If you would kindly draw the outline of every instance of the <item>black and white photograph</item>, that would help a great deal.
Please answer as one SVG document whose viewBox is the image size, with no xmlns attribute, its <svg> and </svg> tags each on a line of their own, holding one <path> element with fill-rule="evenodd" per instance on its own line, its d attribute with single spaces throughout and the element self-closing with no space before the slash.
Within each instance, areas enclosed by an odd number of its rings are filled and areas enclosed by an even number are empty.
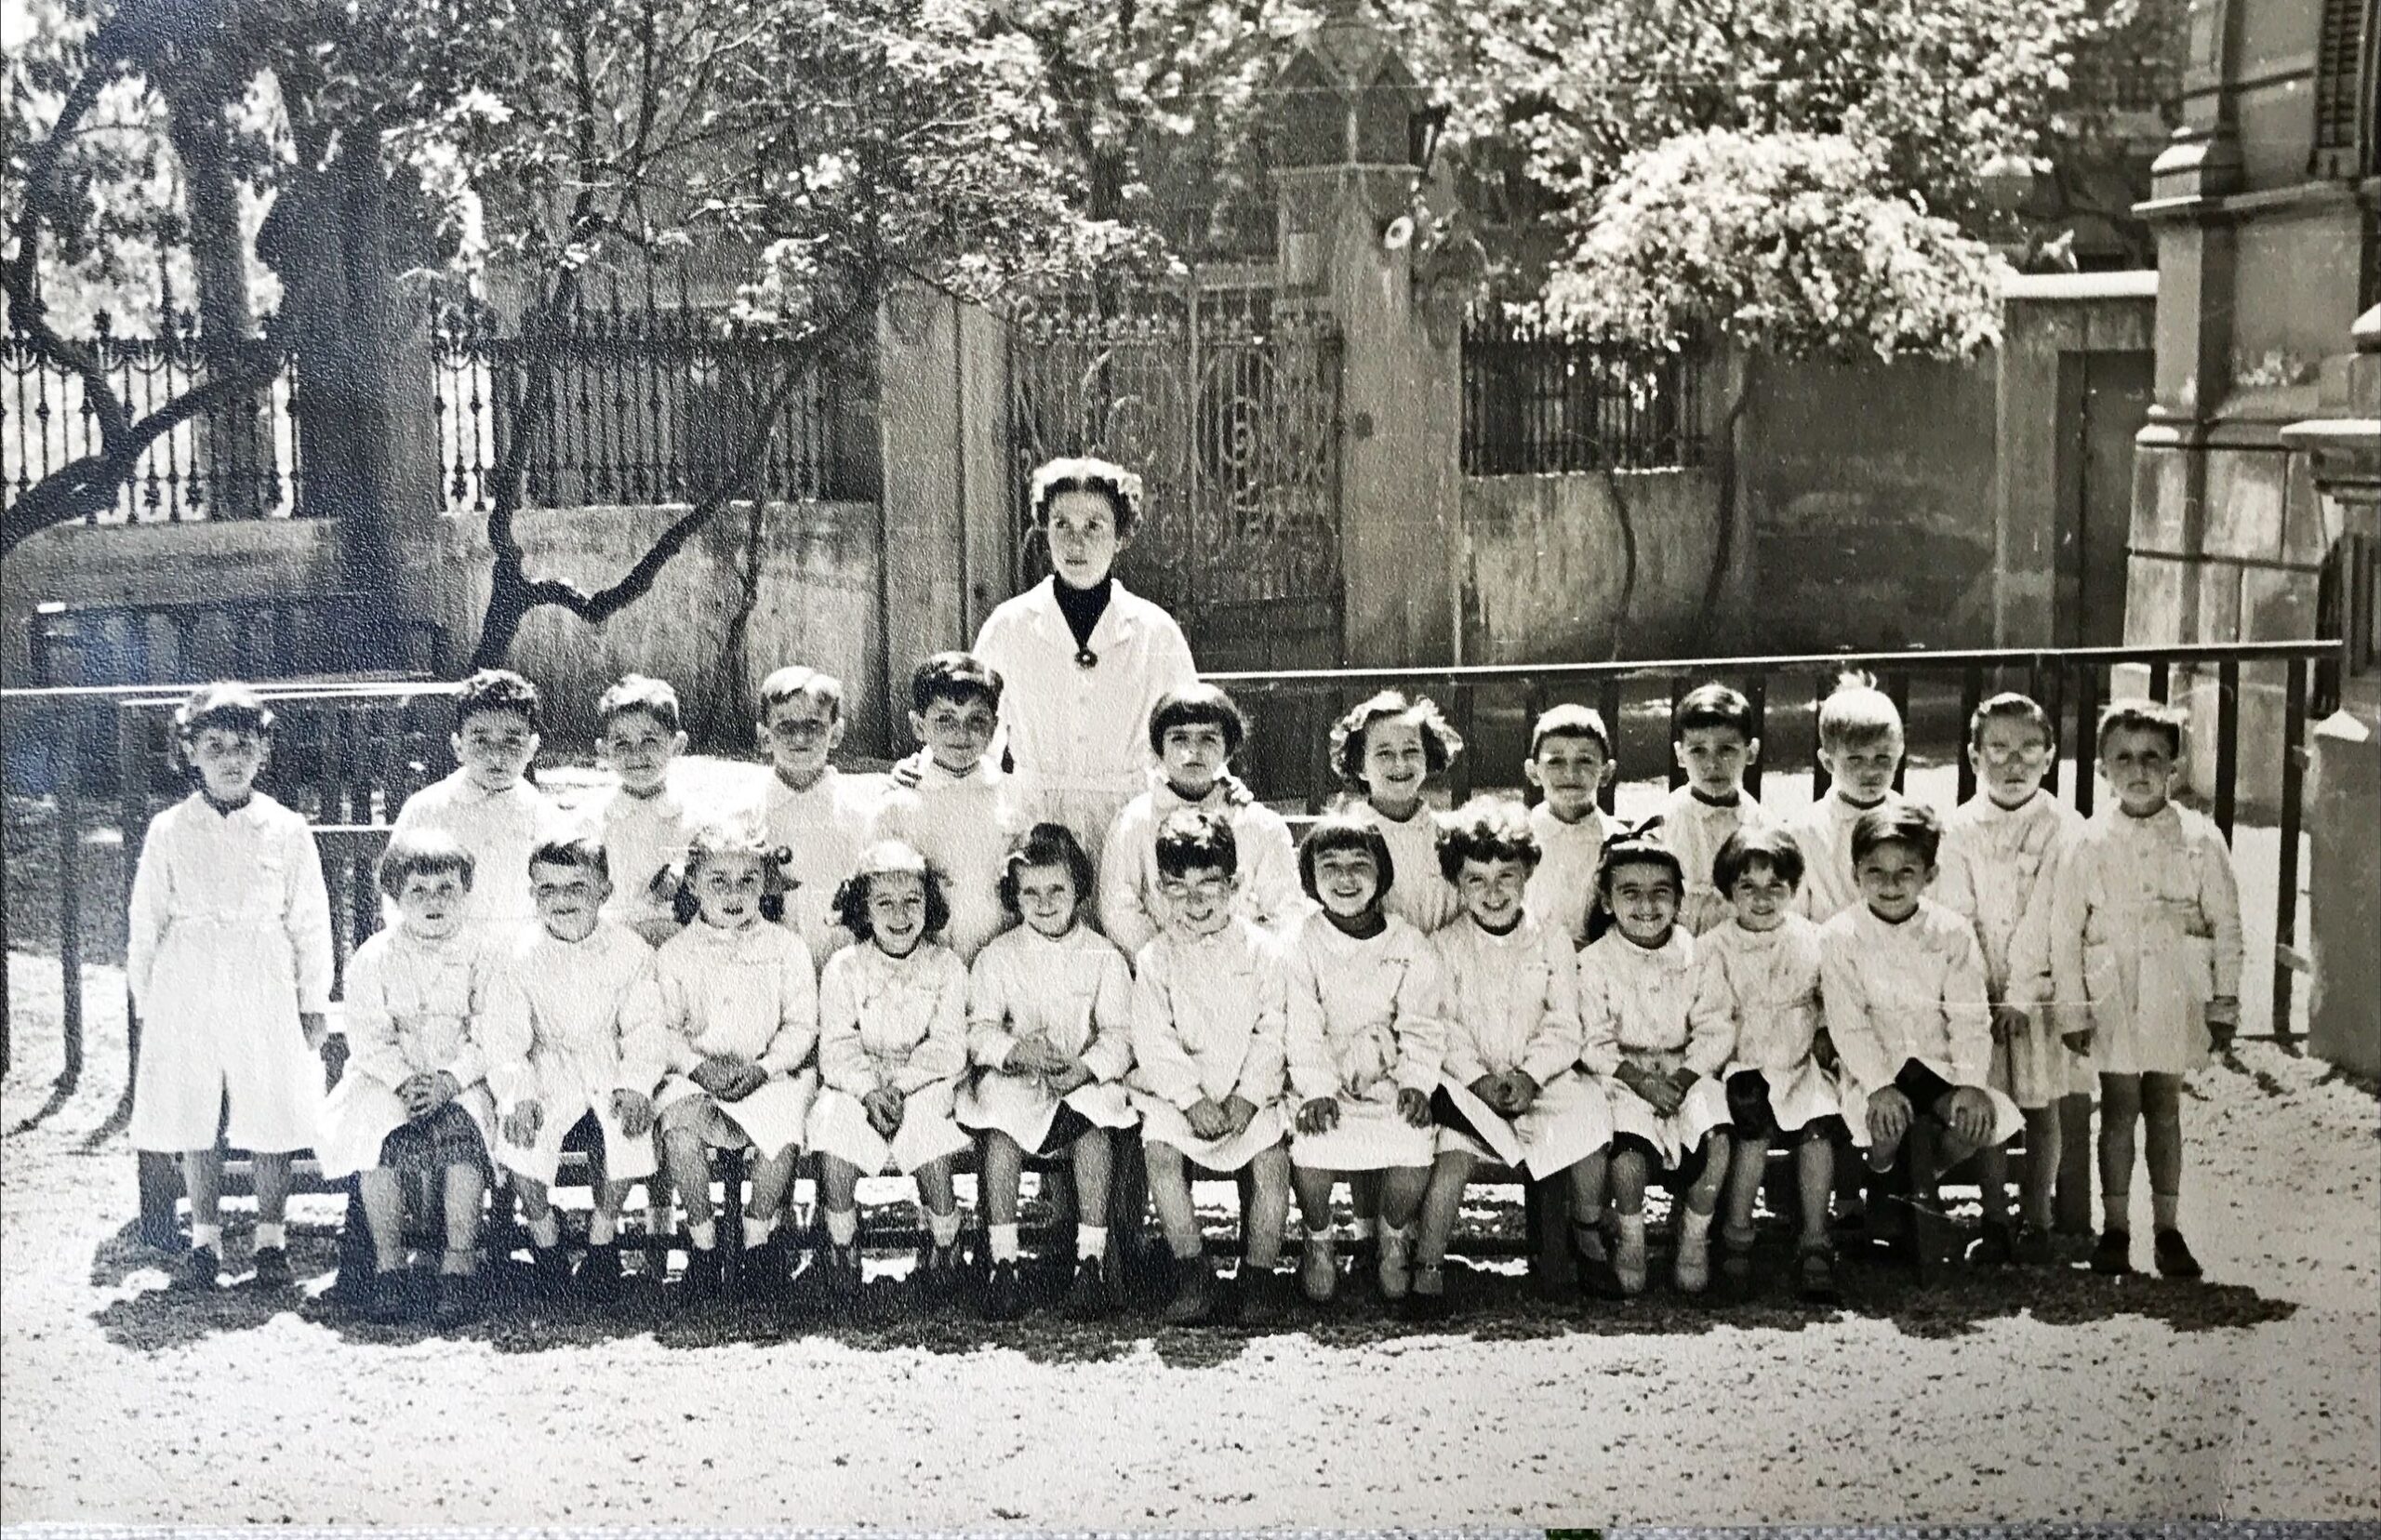
<svg viewBox="0 0 2381 1540">
<path fill-rule="evenodd" d="M 26 1536 L 64 1525 L 1148 1533 L 2381 1520 L 2381 0 L 0 0 L 7 95 L 0 197 L 0 1522 Z"/>
</svg>

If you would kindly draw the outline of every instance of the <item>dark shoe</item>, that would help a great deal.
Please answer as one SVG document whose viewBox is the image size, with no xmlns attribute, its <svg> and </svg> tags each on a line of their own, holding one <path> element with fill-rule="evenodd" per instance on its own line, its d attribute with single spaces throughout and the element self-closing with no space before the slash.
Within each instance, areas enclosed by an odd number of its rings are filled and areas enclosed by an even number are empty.
<svg viewBox="0 0 2381 1540">
<path fill-rule="evenodd" d="M 1417 1265 L 1413 1268 L 1406 1305 L 1409 1315 L 1417 1321 L 1434 1322 L 1445 1320 L 1450 1311 L 1443 1264 L 1436 1265 Z"/>
<path fill-rule="evenodd" d="M 409 1281 L 406 1272 L 399 1269 L 367 1275 L 357 1282 L 354 1289 L 355 1309 L 363 1319 L 374 1324 L 387 1326 L 402 1323 L 410 1318 Z"/>
<path fill-rule="evenodd" d="M 441 1330 L 452 1330 L 471 1321 L 477 1314 L 480 1296 L 476 1277 L 472 1275 L 443 1273 L 436 1278 L 434 1299 L 432 1314 L 432 1324 Z"/>
<path fill-rule="evenodd" d="M 567 1293 L 571 1281 L 571 1261 L 568 1254 L 559 1242 L 552 1247 L 533 1246 L 533 1277 L 539 1296 L 549 1299 L 557 1298 Z"/>
<path fill-rule="evenodd" d="M 1244 1262 L 1233 1282 L 1232 1302 L 1235 1316 L 1243 1325 L 1261 1329 L 1278 1324 L 1287 1319 L 1296 1285 L 1288 1276 L 1272 1268 L 1259 1268 Z"/>
<path fill-rule="evenodd" d="M 1018 1262 L 1012 1259 L 993 1263 L 984 1287 L 981 1314 L 989 1321 L 1006 1322 L 1020 1320 L 1025 1312 L 1024 1289 Z"/>
<path fill-rule="evenodd" d="M 722 1293 L 724 1271 L 722 1255 L 716 1247 L 707 1249 L 690 1246 L 687 1255 L 687 1266 L 682 1278 L 677 1302 L 683 1308 L 698 1308 L 714 1302 Z"/>
<path fill-rule="evenodd" d="M 856 1310 L 862 1294 L 863 1276 L 858 1246 L 831 1246 L 820 1253 L 813 1271 L 818 1275 L 822 1296 L 827 1308 L 837 1314 L 847 1315 Z"/>
<path fill-rule="evenodd" d="M 2045 1266 L 2053 1260 L 2054 1253 L 2051 1234 L 2031 1225 L 2021 1225 L 2015 1232 L 2012 1247 L 2012 1260 L 2018 1265 L 2029 1267 Z"/>
<path fill-rule="evenodd" d="M 1085 1322 L 1105 1319 L 1113 1312 L 1113 1299 L 1102 1260 L 1096 1257 L 1078 1258 L 1071 1281 L 1060 1306 L 1063 1318 L 1071 1321 Z"/>
<path fill-rule="evenodd" d="M 1173 1295 L 1163 1310 L 1162 1319 L 1166 1324 L 1186 1326 L 1206 1322 L 1216 1311 L 1217 1280 L 1211 1264 L 1203 1256 L 1177 1259 L 1175 1263 L 1176 1282 Z"/>
<path fill-rule="evenodd" d="M 583 1254 L 575 1276 L 575 1289 L 579 1297 L 591 1303 L 609 1303 L 619 1296 L 625 1280 L 618 1243 L 591 1244 Z"/>
<path fill-rule="evenodd" d="M 1966 1247 L 1965 1259 L 1970 1265 L 1997 1267 L 2009 1265 L 2016 1259 L 2016 1245 L 2015 1234 L 2007 1223 L 1987 1220 L 1976 1239 Z"/>
<path fill-rule="evenodd" d="M 1724 1293 L 1732 1298 L 1746 1299 L 1754 1292 L 1755 1282 L 1752 1255 L 1754 1238 L 1750 1233 L 1741 1236 L 1732 1235 L 1723 1229 L 1720 1237 L 1721 1251 L 1720 1272 Z"/>
<path fill-rule="evenodd" d="M 278 1246 L 257 1249 L 253 1255 L 254 1284 L 259 1289 L 278 1291 L 293 1288 L 295 1281 L 286 1249 Z"/>
<path fill-rule="evenodd" d="M 2111 1228 L 2103 1231 L 2091 1255 L 2089 1266 L 2093 1272 L 2108 1276 L 2122 1276 L 2131 1274 L 2133 1270 L 2130 1259 L 2130 1236 L 2127 1230 Z"/>
<path fill-rule="evenodd" d="M 2155 1230 L 2153 1238 L 2153 1255 L 2155 1267 L 2160 1276 L 2181 1280 L 2197 1280 L 2203 1276 L 2202 1268 L 2188 1248 L 2179 1228 L 2162 1228 Z"/>
<path fill-rule="evenodd" d="M 1624 1297 L 1613 1264 L 1614 1239 L 1600 1225 L 1590 1228 L 1574 1227 L 1572 1242 L 1578 1293 L 1584 1297 L 1603 1301 L 1616 1301 Z"/>
<path fill-rule="evenodd" d="M 212 1246 L 193 1246 L 176 1263 L 171 1287 L 180 1292 L 210 1293 L 220 1289 L 222 1266 L 219 1253 Z"/>
<path fill-rule="evenodd" d="M 1806 1245 L 1799 1252 L 1797 1263 L 1797 1293 L 1803 1301 L 1817 1304 L 1835 1304 L 1839 1298 L 1834 1274 L 1832 1248 L 1826 1245 Z"/>
</svg>

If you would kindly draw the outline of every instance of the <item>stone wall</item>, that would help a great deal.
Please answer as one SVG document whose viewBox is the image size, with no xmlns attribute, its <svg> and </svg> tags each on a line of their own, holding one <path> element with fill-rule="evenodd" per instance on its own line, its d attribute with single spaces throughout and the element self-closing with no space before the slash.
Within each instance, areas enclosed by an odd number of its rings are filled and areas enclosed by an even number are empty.
<svg viewBox="0 0 2381 1540">
<path fill-rule="evenodd" d="M 1695 626 L 1717 544 L 1720 496 L 1713 471 L 1689 471 L 1466 478 L 1463 492 L 1465 659 L 1479 664 L 1590 661 L 1612 657 L 1663 657 L 1696 650 Z M 1622 510 L 1635 536 L 1636 573 L 1629 584 Z"/>
</svg>

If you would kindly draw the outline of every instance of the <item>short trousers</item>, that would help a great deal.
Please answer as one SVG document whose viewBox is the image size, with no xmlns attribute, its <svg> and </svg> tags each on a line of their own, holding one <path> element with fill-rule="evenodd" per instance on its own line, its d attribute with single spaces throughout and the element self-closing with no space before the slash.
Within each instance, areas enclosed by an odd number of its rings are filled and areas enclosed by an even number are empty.
<svg viewBox="0 0 2381 1540">
<path fill-rule="evenodd" d="M 493 1178 L 493 1168 L 487 1146 L 476 1122 L 461 1106 L 450 1099 L 424 1118 L 411 1121 L 386 1135 L 379 1152 L 379 1166 L 406 1175 L 433 1175 L 459 1164 L 478 1169 L 484 1178 Z"/>
<path fill-rule="evenodd" d="M 1946 1120 L 1939 1105 L 1958 1089 L 1938 1073 L 1917 1060 L 1906 1060 L 1892 1083 L 1908 1098 L 1916 1113 L 1942 1122 Z"/>
<path fill-rule="evenodd" d="M 1056 1158 L 1069 1154 L 1075 1141 L 1086 1134 L 1103 1132 L 1102 1128 L 1071 1105 L 1061 1102 L 1054 1113 L 1048 1129 L 1039 1146 L 1031 1154 L 1038 1158 Z"/>
<path fill-rule="evenodd" d="M 1712 1129 L 1691 1150 L 1686 1152 L 1672 1175 L 1677 1188 L 1691 1187 L 1701 1177 L 1709 1160 L 1711 1134 L 1722 1133 L 1725 1129 Z M 1667 1169 L 1661 1150 L 1641 1135 L 1629 1132 L 1615 1133 L 1611 1148 L 1614 1157 L 1632 1150 L 1643 1157 L 1654 1172 L 1660 1173 Z"/>
<path fill-rule="evenodd" d="M 1765 1147 L 1782 1141 L 1793 1147 L 1816 1138 L 1846 1143 L 1851 1135 L 1841 1115 L 1829 1113 L 1816 1117 L 1789 1135 L 1778 1128 L 1770 1098 L 1770 1088 L 1766 1076 L 1760 1070 L 1747 1069 L 1728 1076 L 1725 1084 L 1731 1113 L 1731 1132 L 1739 1138 L 1757 1141 Z"/>
</svg>

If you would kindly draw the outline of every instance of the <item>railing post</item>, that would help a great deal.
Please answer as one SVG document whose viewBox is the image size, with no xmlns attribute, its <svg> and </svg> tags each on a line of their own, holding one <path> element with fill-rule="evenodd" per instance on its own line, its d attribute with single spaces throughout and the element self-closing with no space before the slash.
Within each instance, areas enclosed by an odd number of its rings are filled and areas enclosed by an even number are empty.
<svg viewBox="0 0 2381 1540">
<path fill-rule="evenodd" d="M 1599 711 L 1612 738 L 1613 760 L 1617 761 L 1622 735 L 1622 694 L 1619 679 L 1607 675 L 1600 684 Z M 1599 807 L 1606 816 L 1615 814 L 1616 804 L 1616 789 L 1619 774 L 1616 765 L 1615 773 L 1607 777 L 1598 797 Z M 1669 726 L 1667 723 L 1663 725 L 1664 757 L 1668 760 Z"/>
<path fill-rule="evenodd" d="M 50 758 L 58 821 L 59 922 L 63 1067 L 58 1082 L 62 1088 L 77 1085 L 84 1062 L 85 1035 L 80 893 L 82 869 L 80 844 L 81 711 L 71 716 L 75 726 L 51 740 Z"/>
<path fill-rule="evenodd" d="M 2093 813 L 2095 795 L 2096 721 L 2099 711 L 2100 679 L 2097 663 L 2084 662 L 2076 670 L 2077 763 L 2075 804 L 2080 814 L 2087 817 Z"/>
<path fill-rule="evenodd" d="M 1971 664 L 1962 670 L 1961 704 L 1957 727 L 1958 742 L 1954 751 L 1957 781 L 1956 801 L 1962 803 L 1971 799 L 1976 791 L 1976 773 L 1969 751 L 1969 726 L 1983 699 L 1983 670 L 1981 665 Z"/>
<path fill-rule="evenodd" d="M 2240 726 L 2240 662 L 2229 657 L 2218 664 L 2218 694 L 2216 766 L 2213 816 L 2229 848 L 2233 842 L 2236 815 Z"/>
<path fill-rule="evenodd" d="M 2307 718 L 2308 665 L 2303 658 L 2292 657 L 2286 665 L 2284 721 L 2281 797 L 2273 981 L 2273 1031 L 2276 1041 L 2287 1042 L 2294 1037 L 2291 1022 L 2296 955 L 2299 850 L 2305 769 L 2308 762 Z"/>
</svg>

